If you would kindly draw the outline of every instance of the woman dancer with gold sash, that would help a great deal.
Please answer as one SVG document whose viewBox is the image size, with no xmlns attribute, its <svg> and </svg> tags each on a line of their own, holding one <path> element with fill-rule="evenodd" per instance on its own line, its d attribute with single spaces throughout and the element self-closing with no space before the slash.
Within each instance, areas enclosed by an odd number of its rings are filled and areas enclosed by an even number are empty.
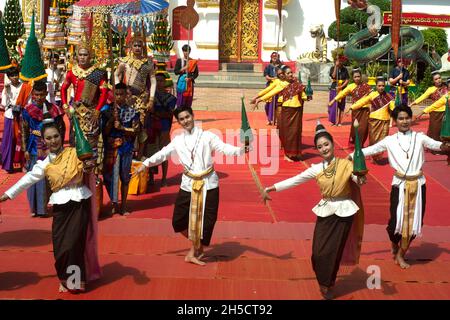
<svg viewBox="0 0 450 320">
<path fill-rule="evenodd" d="M 320 292 L 326 300 L 333 297 L 331 290 L 334 285 L 341 260 L 344 256 L 344 262 L 353 264 L 358 263 L 363 231 L 363 208 L 358 188 L 353 182 L 360 184 L 365 182 L 365 177 L 357 177 L 352 174 L 353 166 L 351 161 L 335 157 L 333 138 L 322 125 L 318 123 L 314 140 L 316 147 L 323 159 L 321 163 L 314 164 L 309 168 L 298 175 L 277 183 L 265 189 L 264 201 L 272 199 L 268 196 L 268 192 L 286 190 L 312 179 L 316 179 L 322 195 L 322 200 L 311 210 L 318 216 L 314 232 L 312 254 L 312 265 L 320 287 Z"/>
<path fill-rule="evenodd" d="M 88 266 L 92 264 L 88 253 L 93 248 L 88 248 L 87 232 L 90 221 L 90 198 L 92 194 L 88 187 L 83 182 L 84 164 L 78 159 L 75 148 L 63 148 L 61 135 L 58 126 L 53 122 L 43 124 L 41 132 L 45 142 L 50 150 L 50 154 L 43 160 L 39 160 L 30 171 L 0 197 L 0 202 L 16 198 L 20 193 L 39 181 L 47 178 L 52 192 L 49 202 L 53 207 L 52 237 L 56 271 L 60 282 L 59 291 L 77 293 L 85 290 L 85 285 L 88 280 L 93 280 L 87 272 Z M 72 277 L 78 273 L 79 277 Z"/>
</svg>

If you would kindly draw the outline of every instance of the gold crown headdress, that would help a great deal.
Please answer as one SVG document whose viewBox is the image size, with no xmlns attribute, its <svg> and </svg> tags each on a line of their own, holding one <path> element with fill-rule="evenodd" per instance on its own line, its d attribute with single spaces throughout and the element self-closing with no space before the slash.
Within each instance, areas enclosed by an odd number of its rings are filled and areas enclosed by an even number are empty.
<svg viewBox="0 0 450 320">
<path fill-rule="evenodd" d="M 90 40 L 87 35 L 86 30 L 82 33 L 80 41 L 77 46 L 77 53 L 80 49 L 84 49 L 88 50 L 89 54 L 93 53 L 92 52 L 92 48 Z"/>
</svg>

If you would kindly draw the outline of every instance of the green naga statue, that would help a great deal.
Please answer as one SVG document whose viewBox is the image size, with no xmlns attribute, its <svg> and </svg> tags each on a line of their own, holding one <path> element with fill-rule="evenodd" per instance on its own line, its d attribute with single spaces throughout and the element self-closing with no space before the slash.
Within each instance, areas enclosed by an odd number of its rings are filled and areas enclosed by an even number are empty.
<svg viewBox="0 0 450 320">
<path fill-rule="evenodd" d="M 381 12 L 379 7 L 371 4 L 364 0 L 348 0 L 348 4 L 353 8 L 359 10 L 365 10 L 369 17 L 367 21 L 367 28 L 363 29 L 352 36 L 345 46 L 344 55 L 351 59 L 363 64 L 371 61 L 375 61 L 387 53 L 391 48 L 391 33 L 374 45 L 366 48 L 359 48 L 358 44 L 361 42 L 377 36 L 378 32 L 381 28 L 382 24 L 381 19 Z M 405 44 L 399 47 L 399 51 L 398 55 L 409 59 L 422 60 L 431 66 L 432 70 L 439 70 L 442 66 L 440 57 L 435 53 L 431 56 L 422 48 L 424 44 L 424 39 L 422 34 L 419 30 L 409 27 L 402 27 L 400 30 L 400 36 Z"/>
</svg>

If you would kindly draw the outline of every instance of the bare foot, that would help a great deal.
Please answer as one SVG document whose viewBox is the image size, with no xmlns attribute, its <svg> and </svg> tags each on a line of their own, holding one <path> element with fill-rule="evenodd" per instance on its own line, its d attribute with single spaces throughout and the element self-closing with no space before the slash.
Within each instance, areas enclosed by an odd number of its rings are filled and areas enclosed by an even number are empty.
<svg viewBox="0 0 450 320">
<path fill-rule="evenodd" d="M 399 245 L 395 243 L 391 243 L 391 252 L 395 257 L 397 254 L 399 249 Z"/>
<path fill-rule="evenodd" d="M 322 295 L 325 300 L 331 300 L 333 299 L 333 295 L 330 288 L 320 285 L 320 291 Z"/>
<path fill-rule="evenodd" d="M 61 282 L 59 286 L 59 291 L 60 293 L 67 292 L 68 292 L 68 288 L 67 290 Z"/>
<path fill-rule="evenodd" d="M 185 258 L 185 262 L 191 263 L 202 266 L 206 265 L 206 263 L 201 261 L 196 257 L 192 256 L 188 254 Z"/>
<path fill-rule="evenodd" d="M 406 263 L 404 259 L 400 256 L 401 255 L 397 253 L 397 254 L 395 258 L 395 264 L 399 265 L 402 269 L 407 269 L 411 266 L 407 263 Z"/>
</svg>

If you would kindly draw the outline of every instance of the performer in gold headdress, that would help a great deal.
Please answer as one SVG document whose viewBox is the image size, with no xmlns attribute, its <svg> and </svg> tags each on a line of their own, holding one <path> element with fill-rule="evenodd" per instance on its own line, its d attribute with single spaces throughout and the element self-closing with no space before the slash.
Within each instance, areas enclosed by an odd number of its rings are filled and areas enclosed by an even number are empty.
<svg viewBox="0 0 450 320">
<path fill-rule="evenodd" d="M 68 71 L 64 82 L 61 88 L 61 98 L 64 110 L 68 112 L 69 108 L 73 108 L 78 119 L 82 130 L 92 147 L 95 155 L 98 147 L 99 128 L 98 122 L 100 113 L 100 109 L 104 106 L 106 102 L 108 89 L 106 81 L 106 73 L 100 70 L 91 63 L 91 48 L 88 40 L 85 37 L 78 46 L 76 51 L 77 57 L 77 63 L 73 66 L 72 70 Z M 74 92 L 74 98 L 71 106 L 69 107 L 68 89 L 72 84 Z M 71 145 L 73 145 L 73 131 L 71 131 Z"/>
<path fill-rule="evenodd" d="M 135 100 L 133 104 L 135 109 L 140 115 L 141 124 L 143 125 L 145 117 L 152 108 L 155 95 L 156 85 L 156 80 L 153 68 L 153 62 L 146 57 L 145 43 L 146 43 L 144 36 L 136 33 L 130 42 L 131 49 L 129 54 L 125 57 L 120 59 L 119 65 L 115 73 L 117 83 L 122 82 L 128 86 Z M 145 131 L 141 131 L 139 138 L 140 151 L 140 155 L 142 155 L 144 145 L 147 138 Z"/>
<path fill-rule="evenodd" d="M 108 91 L 106 73 L 100 70 L 91 63 L 91 49 L 89 41 L 84 37 L 76 50 L 77 62 L 70 71 L 67 72 L 65 80 L 61 88 L 61 98 L 64 110 L 71 118 L 72 114 L 78 119 L 82 131 L 92 148 L 94 153 L 93 159 L 89 160 L 91 168 L 95 170 L 86 176 L 86 184 L 95 196 L 91 197 L 91 212 L 90 223 L 88 227 L 88 240 L 86 246 L 87 254 L 92 257 L 92 261 L 88 266 L 90 277 L 88 280 L 94 280 L 100 276 L 100 268 L 96 256 L 97 245 L 96 241 L 97 225 L 97 220 L 102 204 L 102 189 L 97 187 L 100 184 L 94 172 L 98 171 L 97 164 L 101 162 L 101 156 L 102 152 L 98 152 L 100 130 L 99 127 L 99 120 L 100 110 L 106 103 Z M 68 88 L 73 85 L 74 95 L 73 101 L 69 107 Z M 71 145 L 75 146 L 74 130 L 70 131 L 71 140 Z"/>
</svg>

